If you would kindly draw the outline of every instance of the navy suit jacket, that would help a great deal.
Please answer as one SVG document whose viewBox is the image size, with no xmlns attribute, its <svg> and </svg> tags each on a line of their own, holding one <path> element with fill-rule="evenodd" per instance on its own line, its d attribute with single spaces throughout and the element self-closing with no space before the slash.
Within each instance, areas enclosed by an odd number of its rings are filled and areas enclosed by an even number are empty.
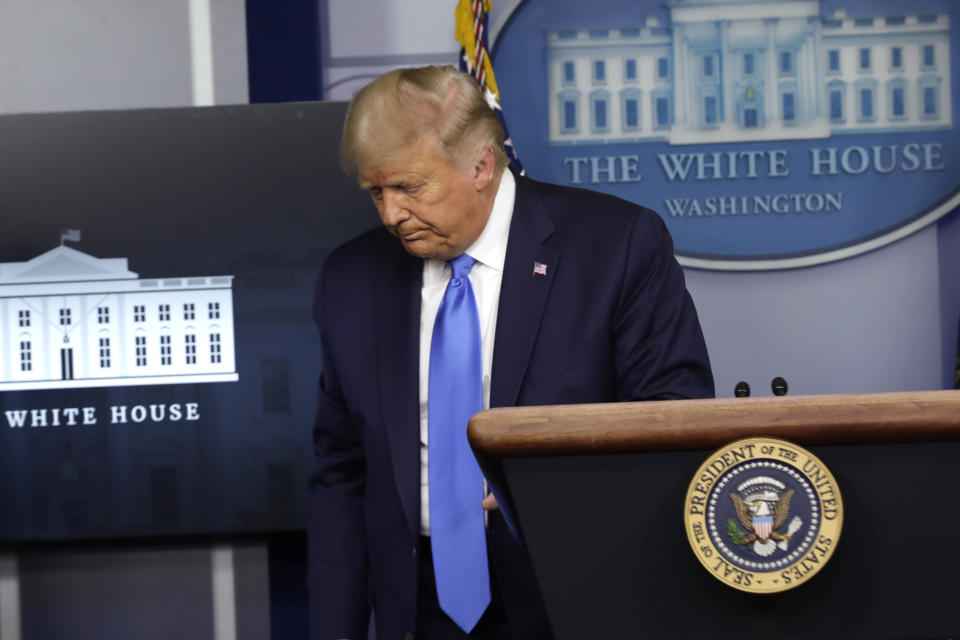
<svg viewBox="0 0 960 640">
<path fill-rule="evenodd" d="M 309 540 L 312 638 L 327 640 L 365 637 L 369 610 L 373 606 L 378 640 L 399 640 L 416 629 L 416 550 L 420 529 L 419 338 L 422 261 L 406 253 L 399 240 L 378 228 L 338 248 L 328 257 L 317 284 L 315 314 L 321 336 L 323 358 L 314 439 L 315 465 L 310 488 Z M 715 392 L 702 332 L 664 223 L 656 213 L 610 196 L 541 183 L 519 177 L 502 279 L 491 378 L 492 407 L 709 397 Z M 534 261 L 547 265 L 547 275 L 533 274 Z"/>
</svg>

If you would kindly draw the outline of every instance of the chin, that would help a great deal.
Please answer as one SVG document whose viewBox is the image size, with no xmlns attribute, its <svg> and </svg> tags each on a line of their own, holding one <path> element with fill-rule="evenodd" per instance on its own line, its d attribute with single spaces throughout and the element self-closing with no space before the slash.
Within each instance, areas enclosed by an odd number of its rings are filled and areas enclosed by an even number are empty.
<svg viewBox="0 0 960 640">
<path fill-rule="evenodd" d="M 444 244 L 440 244 L 419 239 L 409 242 L 402 241 L 403 246 L 408 253 L 416 257 L 423 259 L 432 259 L 446 261 L 450 260 L 460 255 L 463 251 L 458 251 Z"/>
<path fill-rule="evenodd" d="M 413 256 L 423 259 L 442 259 L 442 252 L 440 248 L 433 246 L 427 245 L 418 241 L 414 241 L 409 243 L 404 242 L 403 245 L 406 251 Z"/>
</svg>

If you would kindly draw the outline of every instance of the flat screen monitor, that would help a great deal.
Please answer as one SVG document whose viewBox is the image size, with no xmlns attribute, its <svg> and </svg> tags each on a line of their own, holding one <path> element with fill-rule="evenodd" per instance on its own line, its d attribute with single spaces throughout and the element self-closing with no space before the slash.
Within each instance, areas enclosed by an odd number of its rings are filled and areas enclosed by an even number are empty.
<svg viewBox="0 0 960 640">
<path fill-rule="evenodd" d="M 345 103 L 287 104 L 2 116 L 0 120 L 0 489 L 0 542 L 277 531 L 303 528 L 316 386 L 320 368 L 319 340 L 311 312 L 315 277 L 326 254 L 341 242 L 378 223 L 370 201 L 339 168 L 338 147 Z"/>
</svg>

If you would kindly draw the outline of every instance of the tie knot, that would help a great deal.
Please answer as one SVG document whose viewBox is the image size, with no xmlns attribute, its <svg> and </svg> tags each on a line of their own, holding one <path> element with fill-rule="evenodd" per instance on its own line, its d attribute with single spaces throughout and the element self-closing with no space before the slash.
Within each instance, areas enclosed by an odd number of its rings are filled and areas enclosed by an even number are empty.
<svg viewBox="0 0 960 640">
<path fill-rule="evenodd" d="M 452 270 L 452 278 L 457 279 L 466 278 L 476 261 L 474 258 L 465 253 L 448 262 Z"/>
</svg>

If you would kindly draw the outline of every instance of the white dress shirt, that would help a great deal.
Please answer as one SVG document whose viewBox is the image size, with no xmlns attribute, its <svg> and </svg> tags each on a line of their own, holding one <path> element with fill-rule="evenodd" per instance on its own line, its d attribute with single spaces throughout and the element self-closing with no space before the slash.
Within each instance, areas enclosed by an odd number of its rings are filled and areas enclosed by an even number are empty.
<svg viewBox="0 0 960 640">
<path fill-rule="evenodd" d="M 506 250 L 515 199 L 516 187 L 515 179 L 509 170 L 504 169 L 489 218 L 480 236 L 465 252 L 477 261 L 468 275 L 476 299 L 482 343 L 482 367 L 483 409 L 489 408 L 491 370 L 500 290 Z M 428 398 L 430 350 L 435 319 L 453 270 L 443 260 L 424 259 L 421 300 L 419 383 L 419 404 L 421 479 L 421 533 L 429 536 L 428 436 Z M 483 495 L 477 494 L 478 505 Z"/>
</svg>

